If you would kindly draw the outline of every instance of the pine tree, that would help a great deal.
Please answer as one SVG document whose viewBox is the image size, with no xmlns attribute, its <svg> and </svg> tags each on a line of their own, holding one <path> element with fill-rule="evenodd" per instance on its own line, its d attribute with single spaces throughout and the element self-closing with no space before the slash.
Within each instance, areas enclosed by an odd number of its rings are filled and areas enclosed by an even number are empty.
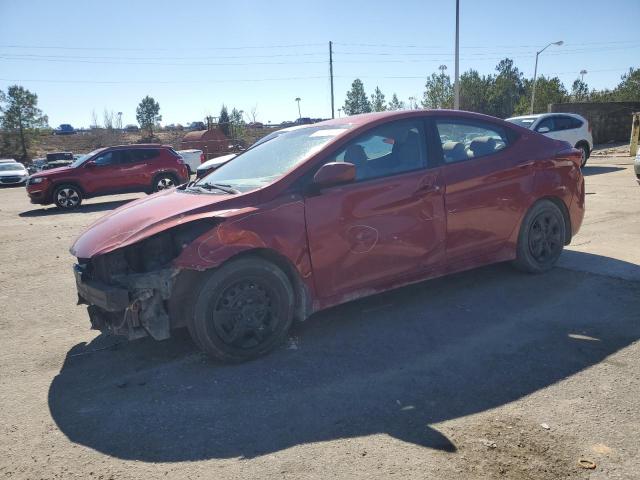
<svg viewBox="0 0 640 480">
<path fill-rule="evenodd" d="M 220 112 L 218 122 L 220 130 L 228 137 L 230 136 L 231 132 L 230 118 L 227 109 L 227 107 L 223 104 Z"/>
<path fill-rule="evenodd" d="M 371 112 L 372 110 L 371 104 L 365 92 L 363 84 L 360 79 L 355 79 L 352 84 L 351 90 L 346 95 L 345 103 L 343 109 L 346 115 L 351 115 Z"/>
<path fill-rule="evenodd" d="M 373 111 L 378 112 L 386 111 L 387 107 L 385 101 L 385 95 L 381 91 L 377 85 L 374 92 L 371 96 L 371 105 Z"/>
<path fill-rule="evenodd" d="M 427 80 L 425 84 L 425 91 L 423 95 L 422 106 L 425 108 L 453 108 L 453 87 L 451 83 L 449 75 L 446 75 L 443 70 L 441 74 L 433 73 Z"/>
<path fill-rule="evenodd" d="M 401 110 L 405 109 L 405 104 L 403 101 L 399 101 L 398 97 L 397 97 L 396 93 L 393 93 L 391 101 L 390 101 L 388 106 L 388 110 Z"/>
<path fill-rule="evenodd" d="M 3 150 L 11 154 L 19 152 L 21 159 L 26 160 L 28 157 L 28 150 L 32 138 L 38 129 L 47 125 L 47 118 L 37 106 L 37 95 L 17 85 L 9 86 L 6 95 L 0 90 L 0 125 L 5 132 Z"/>
</svg>

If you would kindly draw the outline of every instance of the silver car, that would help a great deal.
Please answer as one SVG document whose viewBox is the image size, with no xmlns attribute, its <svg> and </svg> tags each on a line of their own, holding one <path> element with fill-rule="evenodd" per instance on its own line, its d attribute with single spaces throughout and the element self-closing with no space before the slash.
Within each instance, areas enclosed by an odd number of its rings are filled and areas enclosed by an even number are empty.
<svg viewBox="0 0 640 480">
<path fill-rule="evenodd" d="M 25 184 L 29 177 L 29 173 L 23 164 L 13 161 L 15 162 L 6 162 L 0 163 L 0 185 L 16 185 Z"/>
</svg>

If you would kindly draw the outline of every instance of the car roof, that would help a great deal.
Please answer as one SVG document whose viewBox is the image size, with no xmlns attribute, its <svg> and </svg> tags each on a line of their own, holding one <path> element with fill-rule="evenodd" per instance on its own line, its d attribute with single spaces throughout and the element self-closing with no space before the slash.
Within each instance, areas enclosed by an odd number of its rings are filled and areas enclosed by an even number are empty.
<svg viewBox="0 0 640 480">
<path fill-rule="evenodd" d="M 517 116 L 508 118 L 507 120 L 531 119 L 538 119 L 561 115 L 564 116 L 568 116 L 582 120 L 585 118 L 575 113 L 563 112 L 550 112 L 546 113 Z"/>
<path fill-rule="evenodd" d="M 405 110 L 378 112 L 355 115 L 327 120 L 306 126 L 306 127 L 319 126 L 327 126 L 350 125 L 354 127 L 377 123 L 387 120 L 398 120 L 408 118 L 430 116 L 435 117 L 444 116 L 449 118 L 472 119 L 483 120 L 491 122 L 504 122 L 504 120 L 491 116 L 479 113 L 460 110 L 436 109 L 415 109 L 411 110 Z"/>
<path fill-rule="evenodd" d="M 174 148 L 170 145 L 158 144 L 148 143 L 150 144 L 140 144 L 120 145 L 116 145 L 106 148 L 117 149 L 126 149 L 149 148 Z"/>
</svg>

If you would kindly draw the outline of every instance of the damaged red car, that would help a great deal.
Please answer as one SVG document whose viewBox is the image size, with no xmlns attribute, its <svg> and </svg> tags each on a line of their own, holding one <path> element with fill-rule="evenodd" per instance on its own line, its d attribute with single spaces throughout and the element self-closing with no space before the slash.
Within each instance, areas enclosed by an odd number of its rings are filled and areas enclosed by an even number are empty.
<svg viewBox="0 0 640 480">
<path fill-rule="evenodd" d="M 266 354 L 284 340 L 293 321 L 302 320 L 324 308 L 419 281 L 496 262 L 511 261 L 523 271 L 538 273 L 550 269 L 581 226 L 585 205 L 584 181 L 580 169 L 581 153 L 567 144 L 489 116 L 464 112 L 423 110 L 377 113 L 330 120 L 287 132 L 248 150 L 203 179 L 122 206 L 93 224 L 77 239 L 70 252 L 78 259 L 75 271 L 79 302 L 87 305 L 92 328 L 134 339 L 149 335 L 159 341 L 170 337 L 172 330 L 187 326 L 197 346 L 213 357 L 234 363 Z"/>
</svg>

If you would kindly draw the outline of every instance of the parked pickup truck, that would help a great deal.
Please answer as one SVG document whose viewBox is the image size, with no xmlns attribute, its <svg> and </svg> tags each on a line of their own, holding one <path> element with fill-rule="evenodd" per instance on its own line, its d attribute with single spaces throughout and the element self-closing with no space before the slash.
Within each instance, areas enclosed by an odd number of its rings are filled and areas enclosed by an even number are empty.
<svg viewBox="0 0 640 480">
<path fill-rule="evenodd" d="M 194 149 L 190 149 L 186 150 L 181 150 L 176 152 L 183 158 L 189 169 L 189 173 L 191 174 L 195 173 L 197 169 L 201 164 L 205 162 L 205 156 L 202 150 Z"/>
</svg>

